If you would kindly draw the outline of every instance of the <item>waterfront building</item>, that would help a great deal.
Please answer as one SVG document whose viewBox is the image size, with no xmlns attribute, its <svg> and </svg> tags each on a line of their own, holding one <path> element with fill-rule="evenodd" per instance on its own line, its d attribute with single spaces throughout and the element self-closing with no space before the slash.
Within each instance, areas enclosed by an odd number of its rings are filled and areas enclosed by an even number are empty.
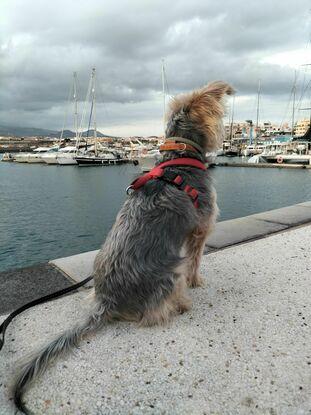
<svg viewBox="0 0 311 415">
<path fill-rule="evenodd" d="M 303 136 L 307 131 L 310 125 L 310 119 L 304 119 L 296 122 L 295 131 L 294 135 L 297 136 Z"/>
</svg>

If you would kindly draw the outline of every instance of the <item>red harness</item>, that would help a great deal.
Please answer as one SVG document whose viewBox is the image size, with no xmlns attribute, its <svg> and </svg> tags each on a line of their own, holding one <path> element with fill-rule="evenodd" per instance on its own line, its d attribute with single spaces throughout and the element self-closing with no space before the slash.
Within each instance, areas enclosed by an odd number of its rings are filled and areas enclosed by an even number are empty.
<svg viewBox="0 0 311 415">
<path fill-rule="evenodd" d="M 126 189 L 127 193 L 131 190 L 136 190 L 143 186 L 150 180 L 157 179 L 161 179 L 169 183 L 174 185 L 188 194 L 194 204 L 195 207 L 198 208 L 198 191 L 194 188 L 189 185 L 184 183 L 184 180 L 182 176 L 165 170 L 165 167 L 172 166 L 188 166 L 197 168 L 202 170 L 206 170 L 207 168 L 203 163 L 195 159 L 191 158 L 179 158 L 160 163 L 149 172 L 139 177 L 131 183 L 131 185 Z"/>
</svg>

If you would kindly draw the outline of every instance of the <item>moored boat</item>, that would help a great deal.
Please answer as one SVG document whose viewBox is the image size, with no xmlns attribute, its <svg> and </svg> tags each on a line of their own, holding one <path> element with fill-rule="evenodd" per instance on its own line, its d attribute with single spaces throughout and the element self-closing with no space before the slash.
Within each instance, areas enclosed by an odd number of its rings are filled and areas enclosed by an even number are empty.
<svg viewBox="0 0 311 415">
<path fill-rule="evenodd" d="M 4 153 L 2 158 L 1 161 L 6 162 L 12 162 L 14 161 L 14 157 L 13 154 L 9 153 Z"/>
<path fill-rule="evenodd" d="M 53 153 L 58 151 L 59 147 L 57 144 L 56 146 L 48 147 L 39 147 L 35 149 L 34 150 L 32 153 L 28 153 L 27 163 L 44 163 L 44 161 L 42 157 L 44 155 L 47 153 Z"/>
<path fill-rule="evenodd" d="M 22 152 L 17 154 L 14 156 L 14 161 L 20 163 L 26 163 L 28 162 L 28 158 L 30 154 L 29 152 L 25 153 L 26 152 Z"/>
</svg>

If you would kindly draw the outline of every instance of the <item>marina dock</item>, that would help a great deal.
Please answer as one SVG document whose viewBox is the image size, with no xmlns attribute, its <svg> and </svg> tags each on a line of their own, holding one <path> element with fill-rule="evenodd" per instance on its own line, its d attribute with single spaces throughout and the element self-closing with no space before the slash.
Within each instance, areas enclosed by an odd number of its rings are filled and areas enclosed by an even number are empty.
<svg viewBox="0 0 311 415">
<path fill-rule="evenodd" d="M 246 163 L 224 162 L 220 162 L 222 163 L 217 163 L 213 164 L 213 166 L 222 167 L 237 167 L 258 168 L 276 168 L 295 169 L 311 169 L 311 165 L 288 164 L 270 163 Z"/>
<path fill-rule="evenodd" d="M 167 327 L 140 328 L 130 323 L 117 323 L 109 325 L 86 341 L 72 354 L 54 364 L 26 396 L 27 406 L 36 413 L 52 414 L 63 413 L 114 414 L 118 413 L 149 414 L 256 414 L 308 414 L 310 409 L 310 312 L 310 291 L 311 201 L 289 207 L 218 223 L 215 232 L 208 241 L 201 266 L 206 286 L 191 291 L 193 306 L 191 311 L 179 316 Z M 14 414 L 9 398 L 9 381 L 15 371 L 17 360 L 81 318 L 88 308 L 85 298 L 89 290 L 84 288 L 74 294 L 34 308 L 17 317 L 8 331 L 0 366 L 3 379 L 1 386 L 0 405 L 4 414 Z M 2 299 L 0 314 L 7 314 L 22 302 L 72 283 L 90 275 L 96 251 L 58 259 L 43 265 L 0 274 Z M 16 295 L 12 298 L 13 288 Z"/>
</svg>

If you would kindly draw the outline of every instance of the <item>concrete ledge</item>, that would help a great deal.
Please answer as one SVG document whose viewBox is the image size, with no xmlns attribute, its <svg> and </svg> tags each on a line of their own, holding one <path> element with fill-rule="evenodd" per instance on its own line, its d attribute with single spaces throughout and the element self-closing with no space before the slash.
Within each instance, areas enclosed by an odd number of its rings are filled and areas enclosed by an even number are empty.
<svg viewBox="0 0 311 415">
<path fill-rule="evenodd" d="M 270 211 L 265 212 L 258 214 L 252 215 L 252 218 L 259 220 L 262 220 L 268 222 L 282 224 L 290 226 L 295 226 L 306 223 L 310 222 L 311 210 L 311 205 L 305 204 L 300 204 Z"/>
<path fill-rule="evenodd" d="M 311 223 L 311 202 L 304 202 L 304 203 L 265 212 L 223 222 L 217 223 L 215 231 L 207 241 L 207 245 L 206 254 L 211 247 L 211 250 L 220 249 L 237 244 L 260 238 L 292 227 L 307 223 Z"/>
<path fill-rule="evenodd" d="M 76 282 L 82 281 L 85 278 L 92 274 L 93 268 L 93 264 L 96 256 L 99 250 L 91 251 L 75 255 L 63 258 L 52 260 L 48 263 L 55 266 L 67 275 Z"/>
<path fill-rule="evenodd" d="M 74 353 L 56 362 L 48 370 L 32 387 L 25 397 L 27 404 L 34 414 L 143 415 L 190 415 L 309 415 L 311 406 L 310 396 L 311 384 L 310 372 L 311 366 L 310 346 L 311 342 L 310 261 L 311 226 L 305 226 L 300 228 L 213 253 L 203 258 L 201 272 L 206 282 L 206 287 L 189 291 L 194 303 L 192 310 L 179 316 L 167 327 L 140 328 L 132 323 L 119 323 L 111 324 L 81 344 Z M 9 387 L 19 359 L 54 338 L 65 328 L 73 327 L 87 312 L 84 299 L 86 294 L 81 292 L 28 311 L 14 321 L 8 332 L 7 339 L 0 361 L 0 413 L 14 415 L 10 398 Z"/>
<path fill-rule="evenodd" d="M 269 235 L 269 234 L 284 230 L 287 226 L 276 223 L 260 221 L 251 216 L 241 218 L 217 223 L 216 229 L 207 242 L 207 247 L 210 247 L 214 249 L 220 249 L 250 240 Z"/>
</svg>

